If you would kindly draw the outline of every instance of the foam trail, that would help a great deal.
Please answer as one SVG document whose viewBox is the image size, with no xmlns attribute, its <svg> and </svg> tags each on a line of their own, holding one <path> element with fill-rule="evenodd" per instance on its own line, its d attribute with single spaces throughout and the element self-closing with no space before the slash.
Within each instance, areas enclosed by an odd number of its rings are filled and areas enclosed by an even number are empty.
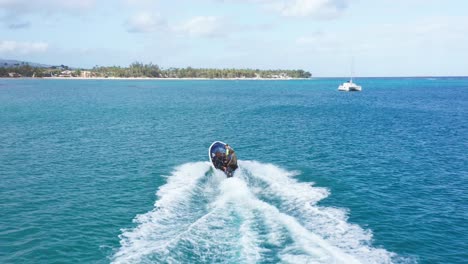
<svg viewBox="0 0 468 264">
<path fill-rule="evenodd" d="M 395 254 L 385 250 L 371 247 L 372 233 L 361 228 L 357 225 L 348 223 L 346 211 L 341 209 L 317 206 L 316 203 L 329 195 L 329 191 L 325 188 L 313 187 L 311 183 L 304 183 L 299 182 L 292 177 L 296 175 L 296 173 L 283 170 L 278 167 L 271 164 L 263 164 L 253 161 L 245 161 L 241 163 L 245 174 L 249 175 L 251 184 L 253 189 L 257 190 L 256 195 L 267 200 L 278 200 L 281 202 L 276 202 L 280 210 L 293 217 L 300 222 L 302 226 L 323 238 L 329 243 L 336 246 L 345 252 L 356 257 L 363 263 L 391 263 Z M 254 186 L 262 186 L 262 188 L 257 188 Z"/>
<path fill-rule="evenodd" d="M 347 222 L 346 211 L 338 209 L 316 206 L 317 202 L 327 197 L 329 193 L 327 189 L 314 187 L 309 183 L 302 183 L 292 178 L 296 173 L 286 171 L 276 166 L 252 161 L 239 161 L 240 168 L 233 178 L 226 179 L 222 173 L 212 173 L 208 163 L 201 162 L 184 164 L 176 169 L 157 193 L 158 198 L 155 204 L 155 209 L 145 214 L 137 216 L 134 221 L 137 225 L 134 229 L 123 230 L 120 239 L 121 246 L 111 259 L 115 263 L 267 263 L 390 263 L 395 255 L 383 249 L 373 248 L 370 244 L 372 233 Z"/>
<path fill-rule="evenodd" d="M 328 244 L 322 239 L 309 231 L 303 227 L 292 217 L 280 212 L 277 208 L 267 203 L 256 198 L 250 191 L 246 183 L 242 179 L 234 178 L 229 181 L 223 182 L 221 186 L 222 194 L 216 202 L 218 207 L 225 207 L 231 201 L 236 201 L 234 207 L 238 210 L 249 212 L 257 211 L 261 213 L 265 219 L 276 219 L 277 222 L 289 231 L 289 235 L 293 242 L 291 248 L 295 247 L 299 251 L 303 251 L 308 254 L 303 254 L 302 258 L 319 263 L 359 263 L 351 256 L 345 254 L 338 249 Z M 282 260 L 287 261 L 287 256 Z"/>
<path fill-rule="evenodd" d="M 176 233 L 175 231 L 180 229 L 189 228 L 192 223 L 185 221 L 174 221 L 174 219 L 184 219 L 191 216 L 190 210 L 186 210 L 190 205 L 190 200 L 199 190 L 196 183 L 203 178 L 210 165 L 207 163 L 198 162 L 185 164 L 177 168 L 173 174 L 169 177 L 167 183 L 161 187 L 157 193 L 158 199 L 155 204 L 155 209 L 145 214 L 137 216 L 134 220 L 138 225 L 134 230 L 124 230 L 120 238 L 121 247 L 114 257 L 114 263 L 132 263 L 141 261 L 142 257 L 159 250 L 163 252 Z M 182 215 L 187 211 L 188 215 Z"/>
</svg>

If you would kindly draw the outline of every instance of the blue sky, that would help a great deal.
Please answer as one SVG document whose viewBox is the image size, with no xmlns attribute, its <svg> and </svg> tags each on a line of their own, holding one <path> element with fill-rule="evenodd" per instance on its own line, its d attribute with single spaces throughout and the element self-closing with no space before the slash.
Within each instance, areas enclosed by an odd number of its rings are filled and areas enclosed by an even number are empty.
<svg viewBox="0 0 468 264">
<path fill-rule="evenodd" d="M 468 1 L 460 0 L 445 1 L 439 0 L 239 0 L 168 0 L 0 0 L 0 58 L 23 60 L 51 64 L 64 64 L 76 67 L 91 67 L 95 65 L 115 65 L 126 66 L 134 61 L 151 62 L 164 67 L 212 67 L 219 68 L 304 69 L 312 72 L 314 76 L 349 76 L 351 58 L 354 57 L 354 71 L 356 76 L 407 76 L 468 75 Z"/>
</svg>

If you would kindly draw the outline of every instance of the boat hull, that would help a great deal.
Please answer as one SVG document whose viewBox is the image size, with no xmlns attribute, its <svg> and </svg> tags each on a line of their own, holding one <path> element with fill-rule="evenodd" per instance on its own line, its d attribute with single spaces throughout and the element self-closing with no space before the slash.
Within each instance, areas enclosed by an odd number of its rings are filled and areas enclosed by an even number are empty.
<svg viewBox="0 0 468 264">
<path fill-rule="evenodd" d="M 235 166 L 235 168 L 234 169 L 230 168 L 226 168 L 226 167 L 221 160 L 222 160 L 222 156 L 225 155 L 226 151 L 226 143 L 220 141 L 216 141 L 211 144 L 211 145 L 208 150 L 209 159 L 211 167 L 215 170 L 220 170 L 225 173 L 227 177 L 232 177 L 234 172 L 237 168 L 237 160 Z"/>
<path fill-rule="evenodd" d="M 344 83 L 338 87 L 338 91 L 344 91 L 348 92 L 355 91 L 361 91 L 362 89 L 362 87 L 352 82 L 347 82 L 345 83 Z"/>
</svg>

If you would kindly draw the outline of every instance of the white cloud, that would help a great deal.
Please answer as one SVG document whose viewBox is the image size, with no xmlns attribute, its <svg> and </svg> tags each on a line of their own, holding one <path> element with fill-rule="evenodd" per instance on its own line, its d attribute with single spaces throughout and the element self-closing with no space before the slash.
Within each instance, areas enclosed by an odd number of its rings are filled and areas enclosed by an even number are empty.
<svg viewBox="0 0 468 264">
<path fill-rule="evenodd" d="M 191 19 L 175 29 L 178 31 L 183 32 L 191 36 L 200 37 L 221 37 L 226 35 L 226 30 L 228 30 L 225 23 L 221 18 L 212 16 L 198 16 Z"/>
<path fill-rule="evenodd" d="M 49 46 L 48 43 L 42 42 L 28 42 L 6 41 L 0 41 L 0 54 L 14 54 L 12 55 L 19 54 L 20 54 L 42 53 L 47 51 Z"/>
<path fill-rule="evenodd" d="M 48 16 L 52 14 L 72 13 L 80 13 L 91 9 L 95 4 L 97 0 L 0 0 L 0 22 L 1 22 L 11 29 L 16 29 L 25 28 L 30 26 L 30 22 L 24 19 L 29 15 L 33 15 L 38 14 Z"/>
<path fill-rule="evenodd" d="M 166 25 L 166 21 L 160 17 L 147 12 L 142 12 L 137 14 L 132 17 L 126 22 L 127 30 L 134 33 L 151 32 L 155 31 L 155 30 L 164 28 Z"/>
<path fill-rule="evenodd" d="M 8 15 L 9 16 L 5 15 L 6 16 L 0 17 L 0 23 L 3 23 L 8 29 L 12 29 L 14 30 L 26 28 L 30 27 L 31 23 L 28 21 L 23 20 L 23 19 L 18 16 Z"/>
<path fill-rule="evenodd" d="M 347 2 L 350 0 L 240 0 L 244 2 L 248 2 L 256 4 L 260 4 L 266 8 L 286 17 L 309 17 L 317 19 L 330 19 L 335 18 L 341 15 L 347 7 Z M 238 2 L 239 0 L 235 1 Z"/>
<path fill-rule="evenodd" d="M 31 23 L 26 21 L 27 22 L 21 21 L 9 21 L 7 24 L 8 28 L 11 29 L 18 29 L 27 28 L 29 27 Z"/>
<path fill-rule="evenodd" d="M 346 7 L 346 4 L 344 0 L 290 0 L 288 1 L 282 1 L 277 3 L 277 9 L 283 16 L 302 17 L 312 17 L 322 19 L 334 18 L 339 16 Z"/>
<path fill-rule="evenodd" d="M 35 1 L 27 0 L 0 0 L 0 10 L 4 10 L 8 13 L 12 12 L 15 13 L 29 13 L 52 12 L 70 11 L 81 10 L 85 10 L 93 7 L 97 0 L 33 0 Z"/>
<path fill-rule="evenodd" d="M 123 0 L 124 3 L 128 5 L 135 6 L 140 6 L 138 7 L 145 6 L 150 6 L 156 3 L 155 2 L 154 0 Z"/>
</svg>

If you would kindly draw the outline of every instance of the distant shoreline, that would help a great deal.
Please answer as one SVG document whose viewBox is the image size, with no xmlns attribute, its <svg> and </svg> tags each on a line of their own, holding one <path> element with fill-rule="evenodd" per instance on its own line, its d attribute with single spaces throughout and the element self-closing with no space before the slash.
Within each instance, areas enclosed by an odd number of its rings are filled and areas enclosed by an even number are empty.
<svg viewBox="0 0 468 264">
<path fill-rule="evenodd" d="M 262 81 L 266 80 L 277 81 L 300 80 L 332 79 L 347 79 L 350 77 L 342 76 L 344 77 L 334 76 L 332 77 L 322 77 L 300 78 L 173 78 L 143 77 L 81 77 L 0 77 L 0 80 L 23 80 L 27 79 L 36 80 L 202 80 L 246 80 L 253 81 L 257 80 Z M 354 77 L 357 79 L 383 79 L 387 78 L 391 79 L 396 78 L 408 78 L 410 79 L 415 78 L 426 79 L 449 78 L 468 78 L 468 74 L 467 76 L 377 76 L 379 77 L 374 76 L 370 77 L 368 76 Z"/>
<path fill-rule="evenodd" d="M 313 78 L 169 78 L 147 77 L 90 77 L 0 77 L 0 79 L 21 79 L 56 80 L 282 80 L 280 81 L 287 80 L 309 80 Z"/>
</svg>

